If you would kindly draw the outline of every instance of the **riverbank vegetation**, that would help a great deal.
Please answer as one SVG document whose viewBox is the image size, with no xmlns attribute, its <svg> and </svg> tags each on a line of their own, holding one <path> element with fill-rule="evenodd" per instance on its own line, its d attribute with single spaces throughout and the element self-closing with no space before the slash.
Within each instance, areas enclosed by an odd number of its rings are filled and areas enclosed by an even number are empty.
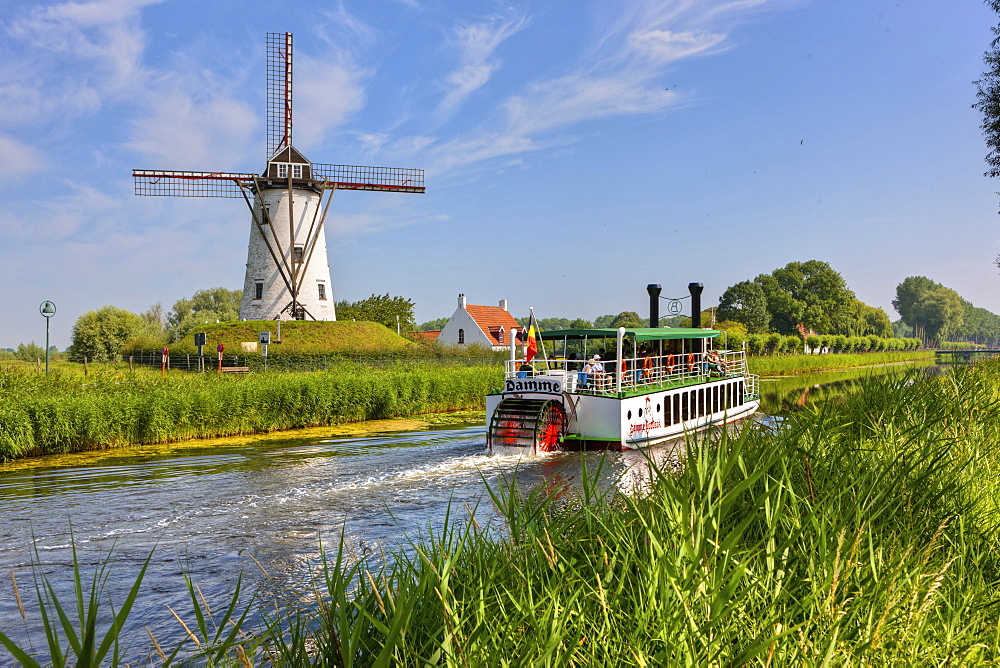
<svg viewBox="0 0 1000 668">
<path fill-rule="evenodd" d="M 162 378 L 148 372 L 137 376 L 122 368 L 86 376 L 55 374 L 47 378 L 34 372 L 0 371 L 0 390 L 7 399 L 0 406 L 0 461 L 26 456 L 118 447 L 193 438 L 256 433 L 471 408 L 483 405 L 486 392 L 501 383 L 501 369 L 494 367 L 429 366 L 376 369 L 359 364 L 345 363 L 328 372 L 228 375 L 175 373 Z"/>
<path fill-rule="evenodd" d="M 224 657 L 287 665 L 476 665 L 541 663 L 564 665 L 792 665 L 809 664 L 920 665 L 994 665 L 1000 658 L 996 589 L 1000 579 L 1000 513 L 997 508 L 1000 428 L 1000 362 L 994 360 L 930 379 L 916 373 L 867 379 L 858 393 L 796 413 L 774 429 L 745 429 L 741 434 L 690 443 L 682 466 L 631 477 L 632 484 L 606 487 L 597 471 L 571 481 L 554 472 L 540 487 L 524 488 L 512 479 L 493 486 L 491 500 L 503 522 L 481 523 L 455 513 L 441 532 L 414 540 L 413 548 L 371 561 L 353 557 L 350 544 L 325 557 L 315 588 L 282 599 L 308 602 L 267 615 L 270 626 L 230 632 L 241 616 L 237 607 L 216 607 L 214 619 L 191 586 L 196 615 L 186 622 L 192 639 L 183 649 L 220 661 Z"/>
<path fill-rule="evenodd" d="M 0 406 L 0 461 L 29 456 L 132 446 L 181 440 L 266 432 L 483 407 L 485 394 L 501 383 L 501 368 L 490 355 L 484 355 L 485 364 L 448 364 L 448 358 L 371 359 L 326 358 L 327 370 L 236 375 L 172 371 L 162 378 L 159 369 L 127 364 L 97 364 L 86 366 L 67 362 L 54 363 L 49 378 L 39 373 L 35 364 L 13 360 L 0 366 L 0 389 L 9 399 Z M 750 372 L 762 375 L 793 375 L 825 370 L 932 359 L 930 350 L 842 355 L 813 355 L 750 357 Z"/>
<path fill-rule="evenodd" d="M 910 362 L 914 363 L 929 362 L 934 359 L 934 352 L 929 350 L 918 350 L 914 351 L 896 351 L 871 353 L 817 355 L 799 355 L 748 357 L 748 372 L 762 376 L 798 375 L 824 371 Z"/>
</svg>

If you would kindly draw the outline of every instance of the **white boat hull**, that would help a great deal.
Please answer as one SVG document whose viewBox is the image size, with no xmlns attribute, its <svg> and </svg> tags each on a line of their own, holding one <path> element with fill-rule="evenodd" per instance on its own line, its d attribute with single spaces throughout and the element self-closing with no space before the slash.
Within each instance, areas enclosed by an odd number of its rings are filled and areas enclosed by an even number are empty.
<svg viewBox="0 0 1000 668">
<path fill-rule="evenodd" d="M 667 389 L 652 390 L 630 396 L 599 396 L 561 391 L 565 387 L 559 385 L 549 388 L 542 379 L 536 377 L 534 386 L 555 391 L 509 391 L 512 386 L 508 384 L 507 391 L 487 395 L 487 415 L 491 423 L 497 408 L 504 399 L 531 400 L 539 402 L 561 401 L 566 417 L 565 432 L 558 445 L 559 450 L 586 450 L 599 449 L 622 450 L 652 446 L 711 427 L 737 422 L 753 415 L 760 405 L 756 395 L 748 393 L 742 377 L 711 380 Z"/>
</svg>

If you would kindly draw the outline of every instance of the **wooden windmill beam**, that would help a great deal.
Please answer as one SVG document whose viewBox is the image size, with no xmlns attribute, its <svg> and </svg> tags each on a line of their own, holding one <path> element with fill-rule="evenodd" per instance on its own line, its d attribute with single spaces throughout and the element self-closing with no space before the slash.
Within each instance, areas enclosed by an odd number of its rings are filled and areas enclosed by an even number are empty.
<svg viewBox="0 0 1000 668">
<path fill-rule="evenodd" d="M 267 222 L 258 217 L 252 201 L 244 192 L 243 196 L 248 206 L 255 224 L 265 243 L 267 249 L 287 289 L 292 293 L 292 285 L 290 281 L 290 269 L 285 261 L 280 244 L 273 230 L 274 228 L 267 208 L 260 199 L 262 216 Z M 273 247 L 265 232 L 265 226 L 269 230 L 275 242 Z M 277 246 L 279 253 L 275 253 L 274 246 Z"/>
</svg>

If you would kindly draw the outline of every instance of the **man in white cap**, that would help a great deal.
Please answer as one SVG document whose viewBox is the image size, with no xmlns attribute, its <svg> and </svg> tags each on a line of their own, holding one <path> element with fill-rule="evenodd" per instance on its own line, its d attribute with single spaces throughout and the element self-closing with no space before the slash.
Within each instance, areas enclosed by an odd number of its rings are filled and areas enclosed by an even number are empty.
<svg viewBox="0 0 1000 668">
<path fill-rule="evenodd" d="M 586 364 L 583 371 L 588 375 L 588 378 L 593 378 L 595 384 L 603 385 L 604 381 L 604 369 L 600 355 L 594 355 Z"/>
</svg>

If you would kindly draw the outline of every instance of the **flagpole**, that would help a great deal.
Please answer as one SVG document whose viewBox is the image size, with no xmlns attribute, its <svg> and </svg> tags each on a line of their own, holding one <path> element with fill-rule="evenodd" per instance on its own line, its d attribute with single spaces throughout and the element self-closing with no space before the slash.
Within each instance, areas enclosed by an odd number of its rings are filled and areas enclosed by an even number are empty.
<svg viewBox="0 0 1000 668">
<path fill-rule="evenodd" d="M 538 327 L 537 320 L 534 315 L 533 308 L 529 306 L 529 310 L 530 314 L 529 319 L 529 330 L 532 322 L 534 322 L 543 358 L 546 363 L 546 370 L 549 370 L 549 367 L 547 355 L 544 344 L 544 340 L 540 336 L 540 327 Z"/>
</svg>

